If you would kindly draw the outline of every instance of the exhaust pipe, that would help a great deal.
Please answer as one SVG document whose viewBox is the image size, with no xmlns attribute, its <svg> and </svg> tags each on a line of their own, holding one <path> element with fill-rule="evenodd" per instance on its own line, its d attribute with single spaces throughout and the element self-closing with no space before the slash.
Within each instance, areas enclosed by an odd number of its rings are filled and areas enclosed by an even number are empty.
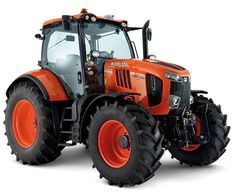
<svg viewBox="0 0 236 196">
<path fill-rule="evenodd" d="M 150 20 L 148 20 L 144 25 L 142 29 L 143 46 L 143 58 L 146 59 L 148 58 L 148 41 L 151 41 L 152 37 L 152 31 L 149 27 Z"/>
</svg>

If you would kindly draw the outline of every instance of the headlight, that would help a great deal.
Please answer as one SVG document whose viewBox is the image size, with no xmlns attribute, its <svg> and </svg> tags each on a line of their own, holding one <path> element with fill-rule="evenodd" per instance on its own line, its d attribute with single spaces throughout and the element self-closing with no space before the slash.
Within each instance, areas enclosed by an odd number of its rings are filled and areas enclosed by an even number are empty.
<svg viewBox="0 0 236 196">
<path fill-rule="evenodd" d="M 192 95 L 190 97 L 190 104 L 193 104 L 194 103 L 194 99 Z"/>
<path fill-rule="evenodd" d="M 181 76 L 174 73 L 168 72 L 167 71 L 165 75 L 166 77 L 166 78 L 174 81 L 181 82 Z"/>
<path fill-rule="evenodd" d="M 90 16 L 89 18 L 89 15 L 85 15 L 85 19 L 88 20 L 89 20 Z"/>
<path fill-rule="evenodd" d="M 178 96 L 174 95 L 170 95 L 169 98 L 169 105 L 170 109 L 177 109 L 178 108 L 181 101 L 181 98 Z"/>
<path fill-rule="evenodd" d="M 97 20 L 95 16 L 91 16 L 91 20 L 92 22 L 96 22 L 96 20 Z"/>
<path fill-rule="evenodd" d="M 121 24 L 122 27 L 127 27 L 127 23 L 123 22 Z"/>
<path fill-rule="evenodd" d="M 178 82 L 190 82 L 191 78 L 190 76 L 181 76 L 177 74 L 169 72 L 166 71 L 165 75 L 167 79 Z"/>
<path fill-rule="evenodd" d="M 99 51 L 95 50 L 92 52 L 92 56 L 95 58 L 98 58 L 100 55 Z"/>
</svg>

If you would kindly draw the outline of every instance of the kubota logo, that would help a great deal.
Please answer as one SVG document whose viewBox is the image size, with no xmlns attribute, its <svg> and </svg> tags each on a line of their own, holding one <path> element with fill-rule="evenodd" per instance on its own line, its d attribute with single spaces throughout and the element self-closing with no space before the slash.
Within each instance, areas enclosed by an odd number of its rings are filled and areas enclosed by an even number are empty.
<svg viewBox="0 0 236 196">
<path fill-rule="evenodd" d="M 128 67 L 128 63 L 126 62 L 112 62 L 111 65 L 117 67 Z"/>
</svg>

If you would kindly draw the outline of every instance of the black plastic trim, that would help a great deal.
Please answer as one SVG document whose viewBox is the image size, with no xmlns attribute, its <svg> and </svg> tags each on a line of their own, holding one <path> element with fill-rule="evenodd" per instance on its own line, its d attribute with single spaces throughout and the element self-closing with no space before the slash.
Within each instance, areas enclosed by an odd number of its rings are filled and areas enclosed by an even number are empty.
<svg viewBox="0 0 236 196">
<path fill-rule="evenodd" d="M 81 22 L 77 22 L 78 32 L 80 47 L 81 64 L 82 75 L 82 79 L 84 82 L 83 87 L 84 85 L 84 92 L 86 95 L 86 90 L 87 80 L 85 70 L 86 54 L 85 37 L 83 27 L 83 25 L 85 23 Z"/>
<path fill-rule="evenodd" d="M 157 77 L 150 74 L 147 74 L 146 77 L 146 85 L 148 97 L 148 102 L 150 107 L 153 106 L 157 105 L 161 103 L 162 97 L 163 83 L 161 79 Z"/>
<path fill-rule="evenodd" d="M 191 94 L 194 96 L 197 96 L 199 94 L 208 94 L 208 92 L 203 90 L 191 90 Z"/>
<path fill-rule="evenodd" d="M 118 69 L 115 70 L 116 76 L 117 87 L 118 86 L 120 86 L 119 78 Z"/>
</svg>

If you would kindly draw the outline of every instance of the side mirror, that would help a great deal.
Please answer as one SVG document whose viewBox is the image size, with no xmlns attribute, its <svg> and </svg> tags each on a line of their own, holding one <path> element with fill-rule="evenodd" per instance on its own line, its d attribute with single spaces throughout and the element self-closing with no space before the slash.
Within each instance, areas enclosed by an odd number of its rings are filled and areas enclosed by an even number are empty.
<svg viewBox="0 0 236 196">
<path fill-rule="evenodd" d="M 71 23 L 70 25 L 71 21 L 71 16 L 67 15 L 63 15 L 62 18 L 63 23 L 64 27 L 64 30 L 71 30 Z"/>
<path fill-rule="evenodd" d="M 35 35 L 35 38 L 41 40 L 45 39 L 44 38 L 44 36 L 38 33 L 38 34 Z"/>
<path fill-rule="evenodd" d="M 147 38 L 150 42 L 152 39 L 152 30 L 153 29 L 149 28 L 147 30 Z"/>
<path fill-rule="evenodd" d="M 75 41 L 75 37 L 71 35 L 67 35 L 65 39 L 67 41 L 74 42 Z"/>
<path fill-rule="evenodd" d="M 43 40 L 43 36 L 40 34 L 36 34 L 35 37 L 36 39 Z"/>
</svg>

